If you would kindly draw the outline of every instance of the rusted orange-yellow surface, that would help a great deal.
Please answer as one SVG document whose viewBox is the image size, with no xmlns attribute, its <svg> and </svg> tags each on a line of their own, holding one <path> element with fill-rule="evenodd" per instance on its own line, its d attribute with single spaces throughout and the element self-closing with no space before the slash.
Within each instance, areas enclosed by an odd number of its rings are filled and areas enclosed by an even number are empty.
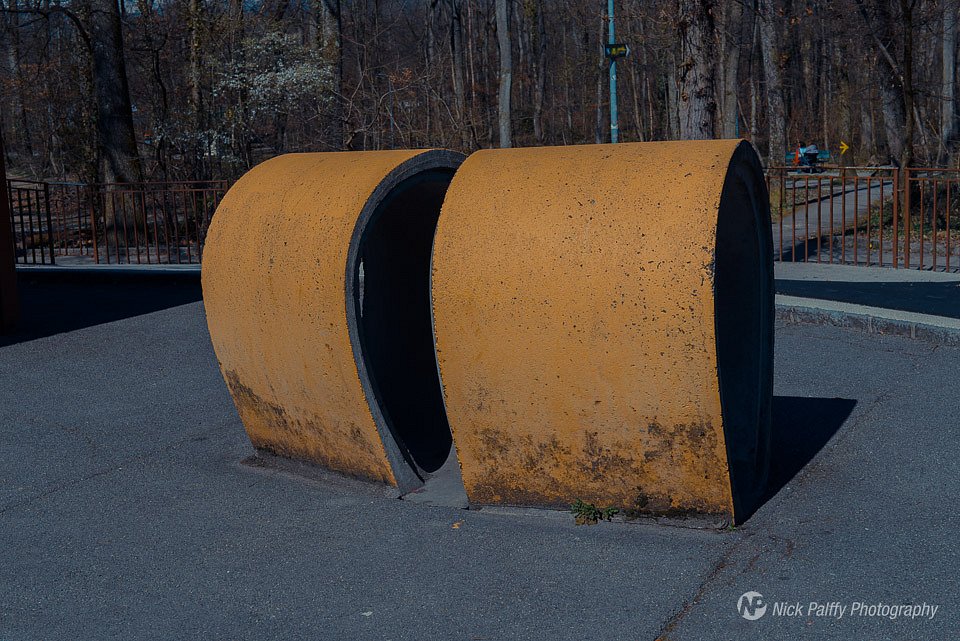
<svg viewBox="0 0 960 641">
<path fill-rule="evenodd" d="M 436 346 L 449 421 L 470 501 L 484 504 L 568 505 L 577 498 L 596 504 L 659 513 L 690 511 L 732 515 L 733 506 L 721 415 L 714 322 L 713 262 L 718 206 L 728 165 L 739 140 L 626 144 L 484 151 L 473 154 L 461 167 L 448 190 L 436 234 L 433 264 L 433 297 Z"/>
<path fill-rule="evenodd" d="M 225 379 L 252 444 L 282 456 L 311 461 L 339 471 L 396 485 L 396 481 L 361 385 L 347 327 L 345 287 L 347 253 L 359 213 L 376 188 L 392 170 L 422 151 L 390 151 L 284 155 L 258 165 L 228 191 L 215 215 L 206 240 L 202 271 L 203 294 L 210 335 Z"/>
</svg>

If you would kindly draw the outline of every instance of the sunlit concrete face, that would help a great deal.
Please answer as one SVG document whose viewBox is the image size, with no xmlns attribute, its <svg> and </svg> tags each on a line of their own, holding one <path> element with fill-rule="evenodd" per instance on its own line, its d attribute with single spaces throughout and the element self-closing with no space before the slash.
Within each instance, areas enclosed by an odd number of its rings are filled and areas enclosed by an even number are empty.
<svg viewBox="0 0 960 641">
<path fill-rule="evenodd" d="M 336 471 L 412 489 L 435 464 L 444 439 L 449 443 L 432 348 L 429 305 L 429 260 L 435 224 L 444 192 L 463 156 L 445 151 L 390 151 L 285 155 L 266 162 L 250 171 L 227 194 L 213 219 L 206 243 L 202 274 L 205 307 L 211 338 L 224 376 L 253 446 L 275 454 L 316 463 Z M 395 230 L 405 230 L 406 236 L 394 237 Z M 408 300 L 411 308 L 397 307 Z"/>
<path fill-rule="evenodd" d="M 473 503 L 565 506 L 577 500 L 654 514 L 707 513 L 742 519 L 756 499 L 764 475 L 772 369 L 772 285 L 765 275 L 771 262 L 769 212 L 760 166 L 751 147 L 738 141 L 706 141 L 480 151 L 465 161 L 448 190 L 434 243 L 433 300 L 436 347 L 446 406 L 468 496 Z M 718 253 L 718 220 L 725 215 L 734 218 L 731 234 L 752 233 L 750 244 L 733 252 Z M 729 269 L 734 276 L 716 289 L 717 269 Z M 755 442 L 752 453 L 729 455 L 730 446 L 744 447 Z M 747 338 L 730 328 L 747 318 Z M 724 188 L 730 175 L 739 176 L 736 188 Z M 734 459 L 741 476 L 739 481 L 730 479 Z M 717 319 L 730 313 L 730 324 Z M 730 350 L 717 343 L 729 339 Z"/>
</svg>

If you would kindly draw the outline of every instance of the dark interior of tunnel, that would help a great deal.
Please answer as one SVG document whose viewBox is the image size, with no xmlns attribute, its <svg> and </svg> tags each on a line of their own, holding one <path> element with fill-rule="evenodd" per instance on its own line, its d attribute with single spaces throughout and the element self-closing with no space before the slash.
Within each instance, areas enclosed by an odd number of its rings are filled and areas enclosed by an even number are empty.
<svg viewBox="0 0 960 641">
<path fill-rule="evenodd" d="M 400 183 L 374 211 L 361 236 L 353 291 L 360 346 L 370 385 L 387 426 L 405 454 L 423 472 L 434 472 L 442 466 L 451 449 L 452 439 L 444 408 L 434 349 L 430 292 L 432 244 L 444 196 L 454 170 L 437 169 L 420 173 Z"/>
<path fill-rule="evenodd" d="M 763 492 L 769 463 L 773 360 L 773 304 L 772 249 L 769 237 L 769 211 L 765 203 L 766 192 L 759 166 L 754 172 L 748 164 L 737 164 L 735 155 L 723 188 L 718 215 L 714 274 L 717 353 L 724 432 L 730 469 L 735 511 L 738 522 L 755 507 Z"/>
</svg>

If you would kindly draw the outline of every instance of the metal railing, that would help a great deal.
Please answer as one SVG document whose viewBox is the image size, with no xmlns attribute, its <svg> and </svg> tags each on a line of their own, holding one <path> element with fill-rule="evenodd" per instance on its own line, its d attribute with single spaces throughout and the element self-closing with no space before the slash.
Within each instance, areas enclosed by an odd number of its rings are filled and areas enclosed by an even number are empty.
<svg viewBox="0 0 960 641">
<path fill-rule="evenodd" d="M 806 174 L 789 167 L 773 167 L 766 174 L 773 218 L 774 260 L 789 262 L 799 261 L 955 271 L 960 268 L 960 169 L 934 168 L 847 167 Z M 7 179 L 16 261 L 23 264 L 50 264 L 64 262 L 163 264 L 200 263 L 207 226 L 227 187 L 227 181 L 150 182 L 125 184 L 87 184 Z"/>
<path fill-rule="evenodd" d="M 960 257 L 956 254 L 960 245 L 960 217 L 953 210 L 959 206 L 957 194 L 960 183 L 960 170 L 940 168 L 910 168 L 903 171 L 903 198 L 905 203 L 903 224 L 904 268 L 915 266 L 919 269 L 928 269 L 951 271 L 960 268 Z"/>
<path fill-rule="evenodd" d="M 56 257 L 70 257 L 70 262 L 91 262 L 97 264 L 160 264 L 200 262 L 206 229 L 215 210 L 227 189 L 226 181 L 152 182 L 120 184 L 88 184 L 57 182 L 43 183 L 8 179 L 18 262 L 53 264 Z"/>
<path fill-rule="evenodd" d="M 14 261 L 19 264 L 54 264 L 55 258 L 53 235 L 53 226 L 49 203 L 50 198 L 49 185 L 42 182 L 22 180 L 7 180 L 7 194 L 10 211 L 14 243 Z"/>
<path fill-rule="evenodd" d="M 774 260 L 788 262 L 800 261 L 900 268 L 938 269 L 950 271 L 960 269 L 960 216 L 953 210 L 959 208 L 960 170 L 952 169 L 873 167 L 846 167 L 815 173 L 801 173 L 794 168 L 776 167 L 766 172 L 773 219 Z"/>
</svg>

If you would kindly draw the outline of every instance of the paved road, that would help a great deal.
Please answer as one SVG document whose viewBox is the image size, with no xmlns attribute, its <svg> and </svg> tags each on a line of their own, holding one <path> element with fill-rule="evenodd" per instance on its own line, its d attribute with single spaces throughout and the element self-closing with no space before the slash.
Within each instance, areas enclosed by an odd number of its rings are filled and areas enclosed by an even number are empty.
<svg viewBox="0 0 960 641">
<path fill-rule="evenodd" d="M 957 590 L 960 466 L 955 411 L 960 389 L 956 368 L 960 351 L 901 338 L 870 336 L 830 327 L 778 326 L 775 414 L 775 464 L 772 496 L 742 528 L 721 532 L 686 529 L 647 521 L 576 527 L 569 515 L 557 512 L 464 510 L 399 502 L 378 487 L 335 478 L 308 480 L 240 464 L 251 452 L 209 349 L 201 303 L 182 304 L 174 292 L 154 292 L 152 310 L 93 325 L 84 309 L 73 313 L 79 320 L 0 347 L 0 573 L 0 640 L 104 639 L 677 639 L 945 639 L 960 628 L 960 594 Z M 773 602 L 935 603 L 940 609 L 932 620 L 774 616 Z M 738 615 L 735 601 L 748 590 L 761 592 L 771 605 L 763 619 L 749 622 Z M 27 305 L 28 318 L 37 312 L 40 295 Z M 77 298 L 99 305 L 103 294 Z"/>
<path fill-rule="evenodd" d="M 810 178 L 810 194 L 808 204 L 800 204 L 794 209 L 786 208 L 787 214 L 772 224 L 774 256 L 780 256 L 782 246 L 783 260 L 789 260 L 794 252 L 797 257 L 815 256 L 817 239 L 826 237 L 854 227 L 856 221 L 864 219 L 871 206 L 877 207 L 882 199 L 892 196 L 893 186 L 890 180 L 882 181 L 876 179 L 870 182 L 861 182 L 855 190 L 851 182 L 842 193 L 837 182 L 836 193 L 832 198 L 825 182 L 823 190 L 824 197 L 817 199 L 816 181 L 824 179 L 819 175 Z M 803 178 L 787 182 L 787 200 L 795 193 L 806 195 Z"/>
</svg>

